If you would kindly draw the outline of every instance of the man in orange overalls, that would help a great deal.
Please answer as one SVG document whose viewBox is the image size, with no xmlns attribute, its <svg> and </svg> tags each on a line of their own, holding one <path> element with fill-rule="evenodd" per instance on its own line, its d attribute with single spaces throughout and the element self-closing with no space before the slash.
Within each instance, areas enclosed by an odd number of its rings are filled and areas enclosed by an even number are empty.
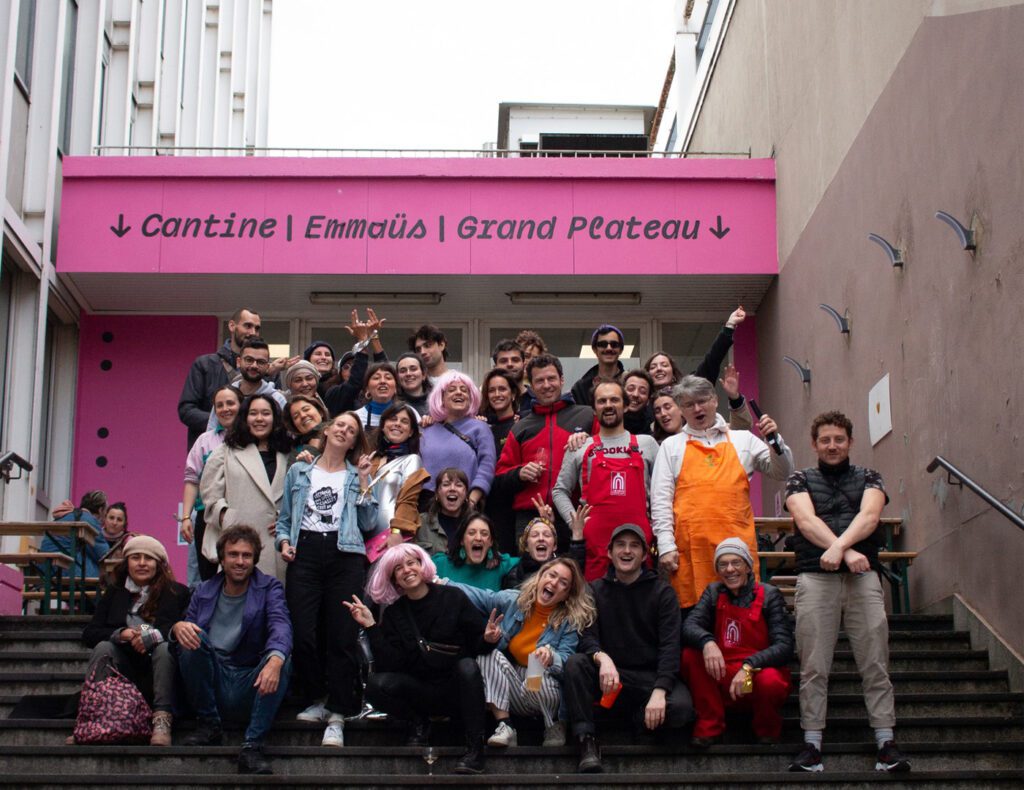
<svg viewBox="0 0 1024 790">
<path fill-rule="evenodd" d="M 765 443 L 748 431 L 732 431 L 717 412 L 718 402 L 714 387 L 708 380 L 692 375 L 683 378 L 672 392 L 686 422 L 681 432 L 664 440 L 652 470 L 650 494 L 652 525 L 659 552 L 659 563 L 666 567 L 684 615 L 693 607 L 706 587 L 717 578 L 714 562 L 715 549 L 722 540 L 737 536 L 747 545 L 752 555 L 754 577 L 758 575 L 754 518 L 749 495 L 749 480 L 756 470 L 775 480 L 784 481 L 795 468 L 791 452 L 777 433 L 777 425 L 767 414 L 757 422 L 763 436 L 777 435 L 780 453 L 773 452 Z"/>
</svg>

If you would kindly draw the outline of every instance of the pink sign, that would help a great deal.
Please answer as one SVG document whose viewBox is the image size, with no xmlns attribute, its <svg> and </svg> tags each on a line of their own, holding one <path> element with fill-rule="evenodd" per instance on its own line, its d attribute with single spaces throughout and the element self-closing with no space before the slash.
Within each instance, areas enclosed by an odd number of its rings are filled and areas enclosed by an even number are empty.
<svg viewBox="0 0 1024 790">
<path fill-rule="evenodd" d="M 767 274 L 777 273 L 773 160 L 594 159 L 299 159 L 295 158 L 71 157 L 64 161 L 58 268 L 61 272 L 367 274 Z"/>
</svg>

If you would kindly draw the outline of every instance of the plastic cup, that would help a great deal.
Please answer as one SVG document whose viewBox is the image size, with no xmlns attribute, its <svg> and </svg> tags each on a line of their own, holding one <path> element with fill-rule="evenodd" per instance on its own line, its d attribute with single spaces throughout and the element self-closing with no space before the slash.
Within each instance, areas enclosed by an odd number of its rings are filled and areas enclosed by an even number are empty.
<svg viewBox="0 0 1024 790">
<path fill-rule="evenodd" d="M 527 672 L 525 682 L 525 687 L 529 692 L 540 693 L 544 674 L 544 666 L 537 657 L 535 653 L 531 653 L 528 657 Z"/>
</svg>

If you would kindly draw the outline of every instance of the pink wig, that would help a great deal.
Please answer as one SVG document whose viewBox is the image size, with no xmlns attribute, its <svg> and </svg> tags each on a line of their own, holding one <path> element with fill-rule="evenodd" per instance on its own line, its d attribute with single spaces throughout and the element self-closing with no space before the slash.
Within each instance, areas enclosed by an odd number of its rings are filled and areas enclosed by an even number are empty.
<svg viewBox="0 0 1024 790">
<path fill-rule="evenodd" d="M 393 577 L 396 566 L 411 556 L 420 560 L 422 567 L 422 577 L 427 584 L 432 583 L 436 578 L 437 574 L 435 565 L 425 550 L 413 543 L 402 543 L 388 549 L 378 560 L 370 578 L 366 591 L 371 600 L 383 606 L 393 604 L 403 593 L 395 583 Z"/>
<path fill-rule="evenodd" d="M 471 378 L 462 372 L 452 370 L 442 375 L 431 391 L 428 400 L 430 417 L 437 423 L 444 422 L 447 416 L 443 406 L 443 398 L 445 390 L 453 383 L 458 382 L 466 385 L 469 389 L 470 407 L 466 417 L 476 417 L 481 403 L 481 393 Z"/>
</svg>

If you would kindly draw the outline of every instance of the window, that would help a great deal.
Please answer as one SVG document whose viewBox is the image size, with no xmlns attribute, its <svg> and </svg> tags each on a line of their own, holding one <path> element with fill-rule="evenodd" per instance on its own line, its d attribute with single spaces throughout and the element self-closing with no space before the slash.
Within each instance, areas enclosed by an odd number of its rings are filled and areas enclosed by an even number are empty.
<svg viewBox="0 0 1024 790">
<path fill-rule="evenodd" d="M 35 465 L 37 472 L 37 486 L 40 493 L 49 491 L 49 457 L 51 426 L 53 407 L 53 391 L 54 369 L 56 362 L 57 331 L 60 326 L 60 322 L 52 311 L 48 309 L 45 331 L 42 388 L 41 399 L 42 410 Z"/>
<path fill-rule="evenodd" d="M 286 320 L 282 321 L 269 320 L 261 322 L 261 336 L 268 344 L 272 359 L 290 356 L 301 352 L 301 348 L 293 353 L 290 344 L 290 322 Z M 229 336 L 227 319 L 222 323 L 221 334 L 221 344 Z"/>
<path fill-rule="evenodd" d="M 97 130 L 96 145 L 102 145 L 105 139 L 104 128 L 107 79 L 110 65 L 112 46 L 109 38 L 104 32 L 103 41 L 103 50 L 101 66 L 99 90 L 99 112 L 97 126 Z"/>
<path fill-rule="evenodd" d="M 62 154 L 68 155 L 71 142 L 71 119 L 74 90 L 74 72 L 76 48 L 78 7 L 75 0 L 67 0 L 67 12 L 63 53 L 61 96 L 59 149 Z"/>
<path fill-rule="evenodd" d="M 310 340 L 322 340 L 331 344 L 338 359 L 351 348 L 355 341 L 344 325 L 313 325 L 311 329 Z M 419 325 L 393 326 L 388 323 L 382 329 L 380 335 L 381 342 L 389 357 L 393 362 L 403 353 L 408 351 L 408 338 L 415 332 Z M 463 333 L 460 328 L 450 329 L 442 326 L 441 331 L 445 334 L 447 341 L 448 358 L 447 363 L 453 369 L 460 370 L 464 369 L 463 342 Z M 296 354 L 300 354 L 304 349 L 296 349 Z"/>
<path fill-rule="evenodd" d="M 678 135 L 678 115 L 674 115 L 672 124 L 665 150 L 669 152 L 674 151 L 676 146 Z"/>
<path fill-rule="evenodd" d="M 700 33 L 696 45 L 696 62 L 699 65 L 708 41 L 719 3 L 719 0 L 710 0 L 708 4 Z"/>
<path fill-rule="evenodd" d="M 8 347 L 10 336 L 10 325 L 11 311 L 14 288 L 15 268 L 7 259 L 6 254 L 0 266 L 0 450 L 6 449 L 4 443 L 7 437 L 3 434 L 6 423 L 6 406 L 8 401 L 6 388 L 8 364 Z"/>
<path fill-rule="evenodd" d="M 16 79 L 27 95 L 31 93 L 31 73 L 34 44 L 34 28 L 36 8 L 36 0 L 20 0 L 15 58 L 15 73 Z"/>
</svg>

